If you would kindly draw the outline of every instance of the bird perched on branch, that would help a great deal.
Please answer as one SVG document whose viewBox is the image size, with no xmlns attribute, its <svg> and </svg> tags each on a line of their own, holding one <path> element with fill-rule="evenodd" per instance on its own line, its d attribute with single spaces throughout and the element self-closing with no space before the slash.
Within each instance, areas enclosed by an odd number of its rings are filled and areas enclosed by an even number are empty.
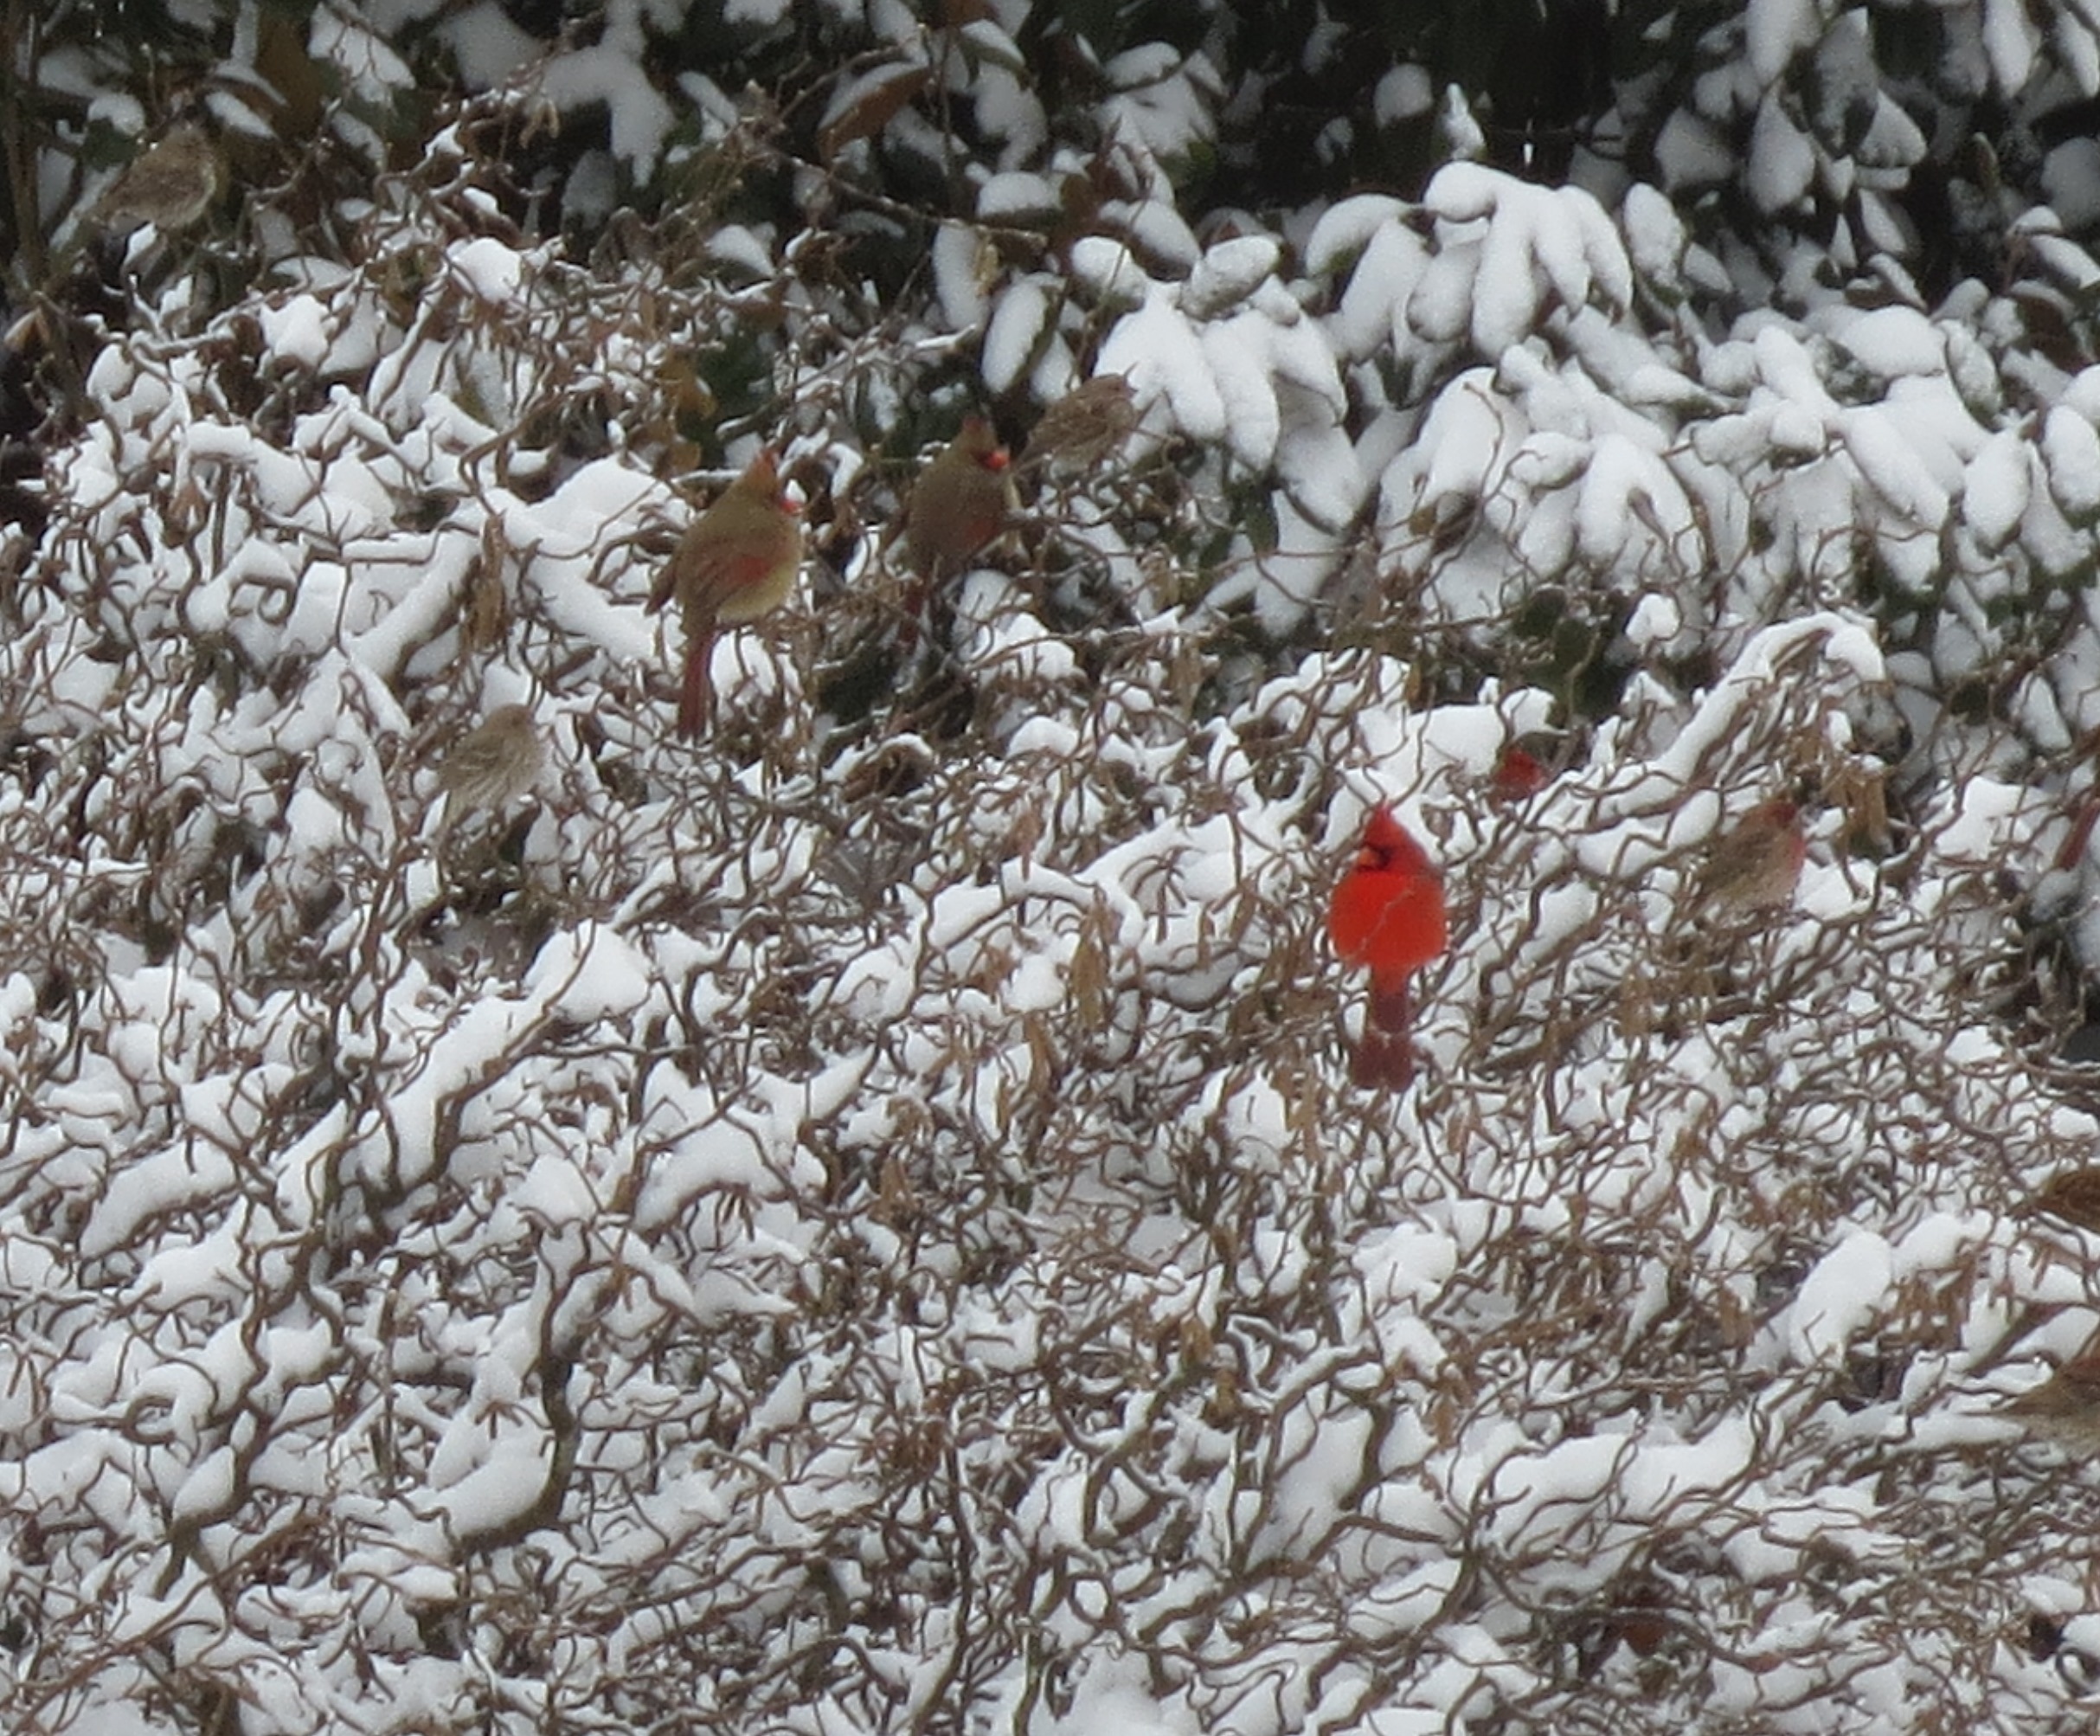
<svg viewBox="0 0 2100 1736">
<path fill-rule="evenodd" d="M 1403 1090 L 1413 1078 L 1414 1057 L 1410 1037 L 1412 1009 L 1410 980 L 1414 973 L 1445 951 L 1448 941 L 1446 904 L 1440 875 L 1422 848 L 1385 807 L 1370 815 L 1358 850 L 1332 894 L 1327 923 L 1330 941 L 1343 963 L 1371 972 L 1371 994 L 1365 1031 L 1352 1058 L 1352 1079 L 1360 1086 Z"/>
<path fill-rule="evenodd" d="M 2100 1232 L 2100 1168 L 2085 1165 L 2052 1175 L 2025 1207 L 2030 1214 L 2050 1217 L 2075 1228 Z"/>
<path fill-rule="evenodd" d="M 193 227 L 216 201 L 225 184 L 225 161 L 216 143 L 196 124 L 183 121 L 136 157 L 94 203 L 92 220 L 111 235 L 121 238 L 150 223 L 166 234 Z"/>
<path fill-rule="evenodd" d="M 770 447 L 762 450 L 684 535 L 670 562 L 658 573 L 647 606 L 653 612 L 676 597 L 686 640 L 677 728 L 690 739 L 701 734 L 709 708 L 709 668 L 714 640 L 722 627 L 747 624 L 776 609 L 790 595 L 802 561 L 803 541 L 796 503 L 782 489 L 775 452 Z"/>
<path fill-rule="evenodd" d="M 486 719 L 459 737 L 439 768 L 436 784 L 446 799 L 443 832 L 467 813 L 480 810 L 498 811 L 531 789 L 544 765 L 544 749 L 528 706 L 508 704 L 491 711 Z"/>
<path fill-rule="evenodd" d="M 1097 466 L 1122 444 L 1136 428 L 1139 417 L 1133 389 L 1125 374 L 1097 375 L 1049 405 L 1030 433 L 1024 461 L 1030 469 L 1051 466 L 1080 472 Z"/>
<path fill-rule="evenodd" d="M 1545 787 L 1552 776 L 1545 762 L 1520 742 L 1506 743 L 1499 755 L 1488 778 L 1488 791 L 1495 802 L 1512 806 L 1529 799 Z"/>
<path fill-rule="evenodd" d="M 2063 1364 L 2045 1382 L 2017 1396 L 1995 1413 L 2020 1424 L 2029 1434 L 2084 1456 L 2100 1450 L 2100 1354 L 2085 1353 Z"/>
<path fill-rule="evenodd" d="M 1798 805 L 1789 799 L 1776 798 L 1760 803 L 1710 845 L 1693 885 L 1692 909 L 1696 913 L 1738 916 L 1784 906 L 1792 903 L 1806 858 L 1806 840 Z"/>
<path fill-rule="evenodd" d="M 928 464 L 914 484 L 903 510 L 902 535 L 910 564 L 920 577 L 938 582 L 959 572 L 1005 529 L 1016 503 L 1009 453 L 986 418 L 967 416 L 955 439 Z"/>
</svg>

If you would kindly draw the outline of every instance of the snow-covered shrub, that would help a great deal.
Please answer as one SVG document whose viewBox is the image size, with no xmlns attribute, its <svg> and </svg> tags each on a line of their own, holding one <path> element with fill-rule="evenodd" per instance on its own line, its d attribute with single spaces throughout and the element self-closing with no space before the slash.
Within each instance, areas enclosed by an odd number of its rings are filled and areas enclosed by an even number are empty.
<svg viewBox="0 0 2100 1736">
<path fill-rule="evenodd" d="M 1761 1730 L 2007 1729 L 2078 1717 L 2095 1625 L 2079 1471 L 1983 1415 L 2100 1324 L 2084 1242 L 2016 1208 L 2100 1133 L 2049 1045 L 2076 1014 L 2086 887 L 2100 405 L 2079 344 L 2088 261 L 2060 223 L 2020 229 L 2030 275 L 1927 299 L 1904 272 L 1757 273 L 1783 249 L 1650 183 L 1545 185 L 1469 159 L 1408 186 L 1224 210 L 1262 94 L 1346 63 L 1344 25 L 1298 34 L 1194 8 L 1169 42 L 1002 3 L 979 16 L 622 8 L 301 231 L 292 186 L 242 192 L 238 235 L 273 265 L 259 287 L 212 263 L 225 235 L 132 254 L 103 303 L 43 308 L 40 502 L 0 543 L 0 1702 L 9 1730 Z M 1106 473 L 1032 484 L 1018 533 L 923 600 L 883 540 L 920 457 L 981 408 L 1017 442 L 1044 404 L 1098 369 L 1129 373 L 1142 420 Z M 793 604 L 716 646 L 716 728 L 696 744 L 670 732 L 678 627 L 643 606 L 678 526 L 763 437 L 806 494 L 812 561 Z M 1392 803 L 1444 867 L 1455 943 L 1419 981 L 1421 1082 L 1399 1098 L 1352 1088 L 1342 1050 L 1360 997 L 1320 935 L 1326 892 L 1377 802 Z M 686 74 L 623 113 L 601 191 L 659 156 L 681 209 L 541 234 L 528 197 L 544 119 L 719 24 L 723 69 L 816 46 L 784 105 Z M 1686 12 L 1693 42 L 1763 45 L 1697 100 L 1753 126 L 1889 13 Z M 1806 797 L 1810 859 L 1792 905 L 1735 923 L 1697 905 L 1709 840 L 1771 795 Z M 530 706 L 551 761 L 529 800 L 440 833 L 434 766 L 457 730 L 499 703 Z M 1551 762 L 1543 788 L 1498 796 L 1498 757 L 1524 738 Z M 2075 966 L 2048 1005 L 2029 962 L 2060 934 Z M 1377 113 L 1467 116 L 1408 79 Z M 498 39 L 473 10 L 440 19 L 460 55 Z"/>
</svg>

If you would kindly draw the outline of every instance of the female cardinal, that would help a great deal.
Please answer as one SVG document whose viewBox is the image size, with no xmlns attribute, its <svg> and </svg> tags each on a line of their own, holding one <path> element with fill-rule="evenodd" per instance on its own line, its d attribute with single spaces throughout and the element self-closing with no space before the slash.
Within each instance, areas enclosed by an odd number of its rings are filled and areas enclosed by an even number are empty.
<svg viewBox="0 0 2100 1736">
<path fill-rule="evenodd" d="M 1695 912 L 1740 915 L 1791 903 L 1806 858 L 1806 843 L 1799 807 L 1790 800 L 1777 797 L 1754 807 L 1734 827 L 1713 842 L 1695 881 L 1692 906 Z"/>
<path fill-rule="evenodd" d="M 1344 964 L 1369 968 L 1371 994 L 1366 1026 L 1352 1060 L 1352 1080 L 1359 1086 L 1404 1089 L 1413 1078 L 1414 1059 L 1409 1037 L 1411 1012 L 1409 981 L 1411 974 L 1444 952 L 1448 943 L 1447 912 L 1440 876 L 1422 849 L 1384 806 L 1371 813 L 1355 858 L 1333 891 L 1328 915 L 1329 938 Z"/>
<path fill-rule="evenodd" d="M 975 415 L 966 418 L 956 438 L 928 464 L 915 483 L 904 509 L 902 532 L 911 565 L 922 578 L 938 581 L 955 575 L 1004 529 L 1015 500 L 1010 457 L 988 421 Z"/>
<path fill-rule="evenodd" d="M 676 596 L 686 640 L 678 726 L 680 734 L 692 738 L 700 735 L 708 706 L 709 664 L 718 627 L 754 621 L 780 606 L 790 594 L 801 562 L 803 542 L 794 502 L 781 491 L 776 453 L 767 447 L 687 530 L 668 564 L 657 575 L 647 606 L 652 612 Z"/>
</svg>

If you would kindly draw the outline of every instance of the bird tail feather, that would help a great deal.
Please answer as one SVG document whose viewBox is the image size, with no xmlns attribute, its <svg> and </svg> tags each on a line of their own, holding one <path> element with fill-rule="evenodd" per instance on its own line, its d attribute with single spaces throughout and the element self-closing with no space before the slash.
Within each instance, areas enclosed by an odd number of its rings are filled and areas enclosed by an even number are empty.
<svg viewBox="0 0 2100 1736">
<path fill-rule="evenodd" d="M 1416 1068 L 1413 1047 L 1406 1037 L 1367 1028 L 1353 1053 L 1351 1072 L 1352 1082 L 1359 1088 L 1404 1091 L 1412 1083 Z"/>
<path fill-rule="evenodd" d="M 1362 1088 L 1403 1090 L 1413 1082 L 1415 1057 L 1410 1039 L 1412 1004 L 1407 982 L 1381 983 L 1373 981 L 1365 1027 L 1352 1057 L 1352 1080 Z"/>
<path fill-rule="evenodd" d="M 712 635 L 697 635 L 688 646 L 684 670 L 678 719 L 678 734 L 689 739 L 697 739 L 703 733 L 709 704 L 710 668 L 712 646 Z"/>
</svg>

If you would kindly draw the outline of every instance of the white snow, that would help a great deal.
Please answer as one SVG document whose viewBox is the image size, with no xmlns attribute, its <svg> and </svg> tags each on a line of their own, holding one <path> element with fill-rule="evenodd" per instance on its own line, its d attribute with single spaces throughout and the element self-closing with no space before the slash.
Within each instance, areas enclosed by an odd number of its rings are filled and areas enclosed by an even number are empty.
<svg viewBox="0 0 2100 1736">
<path fill-rule="evenodd" d="M 1751 134 L 1747 173 L 1750 192 L 1760 210 L 1773 214 L 1797 204 L 1809 190 L 1817 165 L 1813 145 L 1787 113 L 1776 93 L 1769 93 L 1757 111 Z"/>
<path fill-rule="evenodd" d="M 1872 20 L 1801 0 L 1759 0 L 1651 116 L 1661 190 L 1602 132 L 1563 185 L 1445 161 L 1422 194 L 1223 213 L 1203 170 L 1246 137 L 1256 100 L 1183 42 L 1116 41 L 1073 137 L 1043 104 L 1024 0 L 928 25 L 920 8 L 738 0 L 735 30 L 850 29 L 861 55 L 812 105 L 870 127 L 782 175 L 832 228 L 738 196 L 675 254 L 539 243 L 494 209 L 468 122 L 361 190 L 357 259 L 292 254 L 259 293 L 189 277 L 84 337 L 85 414 L 41 435 L 46 534 L 8 542 L 0 982 L 0 1267 L 11 1319 L 0 1369 L 0 1593 L 45 1677 L 95 1685 L 45 1715 L 123 1728 L 122 1702 L 225 1693 L 269 1728 L 664 1723 L 887 1731 L 967 1711 L 986 1726 L 1234 1733 L 1729 1722 L 1745 1729 L 2016 1728 L 2076 1713 L 2057 1662 L 1974 1636 L 2050 1630 L 2093 1649 L 2073 1467 L 1999 1413 L 2094 1332 L 2086 1235 L 2016 1209 L 2100 1134 L 2045 1049 L 2099 938 L 2086 740 L 2100 719 L 2100 374 L 2028 328 L 2097 280 L 2073 202 L 2092 164 L 2060 145 L 2045 174 L 2064 209 L 2011 214 L 2022 277 L 1945 286 L 1905 239 L 1905 169 L 1926 142 L 1881 82 Z M 975 408 L 1010 426 L 1094 371 L 1133 378 L 1142 427 L 1102 474 L 1024 485 L 1012 532 L 916 602 L 887 532 L 922 451 Z M 715 646 L 715 717 L 697 741 L 670 730 L 682 624 L 643 607 L 681 528 L 767 440 L 810 506 L 807 571 L 778 615 Z M 1390 803 L 1443 877 L 1451 946 L 1413 979 L 1417 1079 L 1403 1094 L 1352 1085 L 1343 1050 L 1369 1008 L 1324 934 L 1326 903 L 1375 804 Z M 766 136 L 763 106 L 729 78 L 642 79 L 643 13 L 620 6 L 548 63 L 549 100 L 613 105 L 575 196 Z M 1947 78 L 2020 112 L 2089 85 L 2088 12 L 1949 11 Z M 549 757 L 530 794 L 436 837 L 440 765 L 463 727 L 502 703 L 528 704 Z M 1808 858 L 1792 900 L 1736 919 L 1696 895 L 1716 840 L 1774 795 L 1801 797 Z M 900 166 L 951 169 L 909 282 L 835 275 Z M 1506 121 L 1423 67 L 1365 68 L 1378 124 L 1435 116 L 1461 156 Z M 407 85 L 382 37 L 421 22 L 401 1 L 312 35 L 374 105 Z M 442 21 L 465 63 L 507 77 L 531 46 L 491 7 Z M 1497 768 L 1521 741 L 1544 782 L 1513 798 Z M 1308 66 L 1356 41 L 1338 14 L 1300 45 Z"/>
<path fill-rule="evenodd" d="M 2100 516 L 2100 435 L 2097 435 L 2092 422 L 2076 410 L 2058 405 L 2049 411 L 2043 423 L 2039 448 L 2051 492 L 2066 516 L 2075 522 L 2089 524 Z"/>
</svg>

